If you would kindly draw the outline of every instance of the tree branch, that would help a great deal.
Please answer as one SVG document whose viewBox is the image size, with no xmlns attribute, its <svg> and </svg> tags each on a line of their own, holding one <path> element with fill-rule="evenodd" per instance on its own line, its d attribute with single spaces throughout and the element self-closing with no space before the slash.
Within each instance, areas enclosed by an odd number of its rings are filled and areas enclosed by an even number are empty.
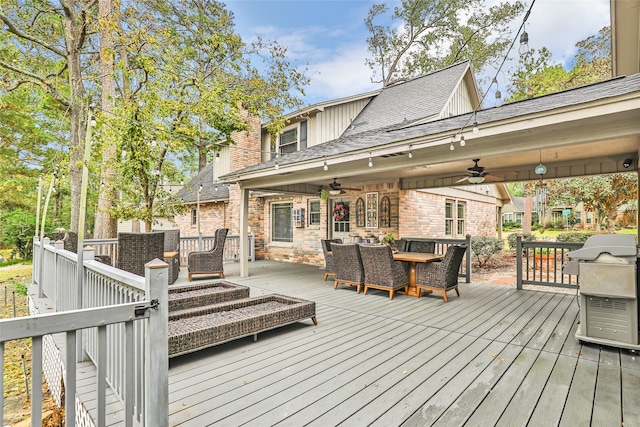
<svg viewBox="0 0 640 427">
<path fill-rule="evenodd" d="M 19 69 L 4 61 L 0 60 L 0 67 L 7 69 L 24 76 L 28 78 L 28 80 L 19 80 L 13 88 L 14 89 L 20 86 L 20 85 L 28 83 L 37 85 L 41 87 L 53 97 L 57 101 L 65 106 L 69 106 L 69 101 L 63 97 L 53 84 L 46 79 L 27 71 Z"/>
<path fill-rule="evenodd" d="M 30 41 L 37 44 L 50 51 L 66 59 L 66 52 L 62 50 L 58 49 L 50 44 L 42 40 L 36 38 L 28 34 L 24 33 L 14 26 L 12 22 L 0 11 L 0 20 L 6 25 L 9 32 L 22 39 Z"/>
</svg>

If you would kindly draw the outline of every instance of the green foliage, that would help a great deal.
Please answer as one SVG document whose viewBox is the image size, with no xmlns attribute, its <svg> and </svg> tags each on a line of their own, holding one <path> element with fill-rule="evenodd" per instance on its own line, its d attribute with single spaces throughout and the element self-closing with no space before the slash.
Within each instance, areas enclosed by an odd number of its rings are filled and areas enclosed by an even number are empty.
<svg viewBox="0 0 640 427">
<path fill-rule="evenodd" d="M 577 52 L 574 58 L 574 67 L 570 70 L 565 70 L 561 64 L 551 64 L 551 52 L 545 46 L 538 51 L 533 49 L 521 56 L 519 66 L 511 77 L 510 97 L 506 102 L 512 102 L 536 97 L 606 80 L 611 78 L 611 58 L 610 54 L 611 38 L 611 32 L 610 27 L 604 27 L 599 31 L 598 35 L 594 35 L 576 44 Z"/>
<path fill-rule="evenodd" d="M 585 242 L 590 237 L 597 233 L 591 232 L 568 232 L 566 233 L 560 233 L 556 238 L 557 242 L 572 243 L 581 242 L 579 243 Z"/>
<path fill-rule="evenodd" d="M 505 231 L 511 230 L 515 228 L 517 229 L 522 227 L 522 224 L 517 222 L 509 221 L 502 223 L 502 229 Z"/>
<path fill-rule="evenodd" d="M 27 286 L 23 283 L 17 280 L 12 278 L 13 279 L 10 279 L 11 284 L 15 287 L 15 292 L 20 295 L 25 296 L 27 296 L 28 292 L 28 290 Z"/>
<path fill-rule="evenodd" d="M 391 25 L 381 25 L 375 22 L 385 18 L 389 11 L 385 4 L 375 4 L 370 8 L 365 24 L 369 32 L 367 40 L 370 57 L 365 62 L 374 72 L 374 79 L 386 86 L 463 61 L 470 60 L 475 70 L 480 74 L 486 65 L 498 65 L 512 39 L 511 23 L 524 11 L 524 5 L 520 1 L 500 3 L 487 8 L 483 0 L 403 0 L 400 6 L 394 8 Z"/>
<path fill-rule="evenodd" d="M 517 236 L 521 236 L 523 241 L 534 241 L 536 240 L 535 236 L 531 233 L 523 233 L 519 234 L 517 233 L 513 233 L 508 236 L 507 239 L 508 244 L 511 249 L 516 249 L 517 243 Z"/>
<path fill-rule="evenodd" d="M 15 210 L 10 212 L 4 212 L 0 217 L 0 241 L 13 247 L 12 257 L 18 257 L 24 259 L 31 259 L 33 251 L 33 237 L 35 234 L 35 226 L 36 220 L 35 215 L 29 212 L 21 210 Z"/>
<path fill-rule="evenodd" d="M 478 262 L 480 267 L 484 267 L 492 256 L 502 251 L 504 244 L 503 240 L 495 237 L 477 236 L 472 236 L 471 241 L 471 249 L 474 257 Z"/>
</svg>

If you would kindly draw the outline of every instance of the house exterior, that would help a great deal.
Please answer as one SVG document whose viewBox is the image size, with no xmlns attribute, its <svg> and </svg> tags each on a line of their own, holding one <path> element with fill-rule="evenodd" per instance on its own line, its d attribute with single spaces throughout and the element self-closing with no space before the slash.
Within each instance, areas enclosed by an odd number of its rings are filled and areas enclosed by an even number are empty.
<svg viewBox="0 0 640 427">
<path fill-rule="evenodd" d="M 247 212 L 248 231 L 255 234 L 257 258 L 322 265 L 323 261 L 320 239 L 339 238 L 351 242 L 355 237 L 379 239 L 382 235 L 393 233 L 395 237 L 411 237 L 464 238 L 467 234 L 495 236 L 503 203 L 509 199 L 505 186 L 493 184 L 469 185 L 429 189 L 401 189 L 399 182 L 380 176 L 332 188 L 332 182 L 341 183 L 340 175 L 333 175 L 332 166 L 326 163 L 321 171 L 326 178 L 323 186 L 310 189 L 302 185 L 297 189 L 295 183 L 282 189 L 252 190 L 248 197 Z M 469 62 L 464 62 L 401 84 L 359 95 L 314 105 L 290 114 L 285 129 L 274 139 L 257 121 L 253 121 L 253 132 L 240 132 L 232 137 L 237 144 L 222 147 L 219 161 L 208 165 L 178 194 L 190 207 L 188 214 L 176 217 L 175 221 L 184 236 L 213 233 L 216 228 L 227 227 L 233 235 L 239 233 L 241 202 L 239 185 L 225 183 L 237 170 L 271 162 L 277 170 L 279 160 L 286 161 L 302 152 L 340 140 L 346 144 L 362 135 L 372 135 L 403 126 L 422 124 L 473 111 L 479 104 L 479 95 Z M 411 157 L 411 148 L 403 156 Z"/>
</svg>

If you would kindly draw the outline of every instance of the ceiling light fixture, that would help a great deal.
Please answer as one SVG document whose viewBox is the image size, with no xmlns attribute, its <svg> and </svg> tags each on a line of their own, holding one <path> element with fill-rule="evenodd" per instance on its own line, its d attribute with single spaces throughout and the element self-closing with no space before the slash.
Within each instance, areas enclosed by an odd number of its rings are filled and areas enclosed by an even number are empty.
<svg viewBox="0 0 640 427">
<path fill-rule="evenodd" d="M 341 190 L 337 189 L 331 189 L 333 190 L 329 190 L 329 194 L 332 195 L 339 195 L 341 194 Z"/>
<path fill-rule="evenodd" d="M 468 178 L 468 182 L 472 184 L 479 184 L 484 182 L 485 181 L 485 177 L 483 176 L 469 176 Z"/>
<path fill-rule="evenodd" d="M 540 152 L 540 162 L 535 168 L 535 173 L 540 176 L 541 180 L 542 178 L 542 176 L 547 172 L 547 168 L 542 162 L 541 157 L 541 149 Z"/>
</svg>

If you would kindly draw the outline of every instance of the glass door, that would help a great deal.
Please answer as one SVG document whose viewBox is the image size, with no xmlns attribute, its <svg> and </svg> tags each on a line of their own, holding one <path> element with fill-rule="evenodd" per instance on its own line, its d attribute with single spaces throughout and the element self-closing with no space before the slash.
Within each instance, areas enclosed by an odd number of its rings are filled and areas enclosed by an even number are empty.
<svg viewBox="0 0 640 427">
<path fill-rule="evenodd" d="M 351 215 L 350 208 L 350 203 L 348 199 L 332 199 L 330 213 L 331 234 L 330 238 L 341 238 L 345 243 L 350 241 L 350 219 Z"/>
</svg>

